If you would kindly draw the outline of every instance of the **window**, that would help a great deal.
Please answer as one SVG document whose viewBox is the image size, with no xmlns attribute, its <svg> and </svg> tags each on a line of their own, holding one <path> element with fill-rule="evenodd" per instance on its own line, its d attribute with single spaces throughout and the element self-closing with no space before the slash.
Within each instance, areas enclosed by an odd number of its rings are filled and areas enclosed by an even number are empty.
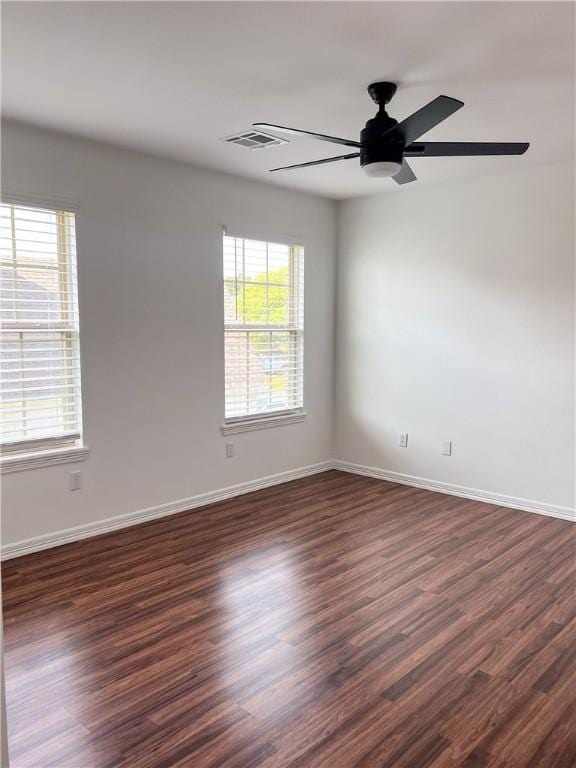
<svg viewBox="0 0 576 768">
<path fill-rule="evenodd" d="M 30 452 L 78 444 L 81 436 L 81 402 L 74 213 L 2 204 L 0 229 L 1 245 L 0 260 L 1 336 L 0 369 L 2 378 L 0 390 L 1 442 L 3 454 Z"/>
<path fill-rule="evenodd" d="M 303 404 L 303 264 L 304 250 L 302 246 L 252 240 L 224 235 L 225 377 L 225 417 L 227 423 L 249 418 L 293 413 L 300 410 Z"/>
</svg>

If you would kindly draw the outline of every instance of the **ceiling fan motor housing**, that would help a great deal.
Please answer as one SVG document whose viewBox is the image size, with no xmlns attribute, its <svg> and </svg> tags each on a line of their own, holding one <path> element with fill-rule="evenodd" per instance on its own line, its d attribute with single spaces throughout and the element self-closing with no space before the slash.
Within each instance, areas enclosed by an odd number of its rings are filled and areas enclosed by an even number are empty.
<svg viewBox="0 0 576 768">
<path fill-rule="evenodd" d="M 400 134 L 396 134 L 393 130 L 398 122 L 388 115 L 385 108 L 396 92 L 396 84 L 389 82 L 374 82 L 368 88 L 368 93 L 379 108 L 375 117 L 368 121 L 361 133 L 360 164 L 364 171 L 371 176 L 392 176 L 400 171 L 403 160 L 404 143 Z M 382 141 L 383 134 L 388 134 L 388 140 Z"/>
<path fill-rule="evenodd" d="M 367 122 L 365 128 L 361 131 L 360 140 L 361 145 L 360 152 L 360 163 L 362 167 L 375 163 L 395 163 L 401 166 L 403 159 L 404 144 L 401 135 L 395 136 L 393 130 L 390 134 L 388 141 L 382 141 L 382 136 L 397 125 L 397 121 L 389 116 L 382 108 L 376 116 Z"/>
</svg>

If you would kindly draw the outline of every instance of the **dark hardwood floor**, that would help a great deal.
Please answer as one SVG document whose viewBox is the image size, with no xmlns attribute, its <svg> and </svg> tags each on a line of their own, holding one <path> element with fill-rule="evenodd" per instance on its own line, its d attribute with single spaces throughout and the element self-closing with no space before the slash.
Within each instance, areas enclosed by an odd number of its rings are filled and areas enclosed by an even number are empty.
<svg viewBox="0 0 576 768">
<path fill-rule="evenodd" d="M 11 758 L 15 768 L 207 768 L 346 768 L 422 767 L 573 768 L 576 764 L 576 620 L 575 581 L 576 527 L 568 522 L 336 472 L 329 472 L 192 511 L 8 562 L 3 565 L 5 632 Z"/>
</svg>

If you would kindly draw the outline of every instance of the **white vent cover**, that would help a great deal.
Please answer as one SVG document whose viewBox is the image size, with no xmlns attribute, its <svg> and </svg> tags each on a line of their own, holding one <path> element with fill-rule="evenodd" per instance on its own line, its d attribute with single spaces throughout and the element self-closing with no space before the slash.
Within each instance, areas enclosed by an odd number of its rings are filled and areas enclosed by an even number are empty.
<svg viewBox="0 0 576 768">
<path fill-rule="evenodd" d="M 287 139 L 283 139 L 254 130 L 250 130 L 242 133 L 222 138 L 221 140 L 228 143 L 233 143 L 251 149 L 260 149 L 281 144 L 288 143 Z"/>
</svg>

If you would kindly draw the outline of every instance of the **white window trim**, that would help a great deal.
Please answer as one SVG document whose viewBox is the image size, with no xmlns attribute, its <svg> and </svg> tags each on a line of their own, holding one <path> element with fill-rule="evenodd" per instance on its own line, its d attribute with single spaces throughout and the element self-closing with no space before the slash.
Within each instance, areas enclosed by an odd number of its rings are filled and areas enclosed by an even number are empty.
<svg viewBox="0 0 576 768">
<path fill-rule="evenodd" d="M 227 435 L 260 430 L 291 424 L 299 423 L 305 420 L 307 413 L 302 409 L 293 409 L 295 410 L 266 414 L 258 417 L 252 416 L 240 417 L 226 421 L 221 427 L 221 431 L 223 435 Z"/>
<path fill-rule="evenodd" d="M 22 451 L 17 451 L 17 443 L 10 447 L 6 446 L 4 452 L 0 449 L 0 475 L 21 471 L 52 466 L 60 464 L 67 464 L 81 462 L 87 459 L 90 450 L 83 442 L 83 435 L 72 435 L 68 437 L 50 438 L 33 441 Z M 74 214 L 78 212 L 77 200 L 53 195 L 33 195 L 3 188 L 1 202 L 8 205 L 38 208 L 48 210 L 69 212 Z M 81 385 L 80 415 L 81 423 L 84 413 L 84 391 Z M 33 450 L 34 441 L 46 446 L 38 450 Z M 71 437 L 74 442 L 67 442 Z"/>
<path fill-rule="evenodd" d="M 304 421 L 307 414 L 304 409 L 305 399 L 301 406 L 287 411 L 274 411 L 266 412 L 261 415 L 250 414 L 237 417 L 225 418 L 221 428 L 222 435 L 234 434 L 265 429 Z M 305 238 L 301 236 L 284 234 L 272 231 L 263 230 L 259 227 L 253 230 L 242 227 L 222 225 L 221 230 L 223 236 L 267 242 L 280 243 L 293 247 L 300 247 L 306 250 Z M 305 384 L 303 379 L 302 384 L 305 396 Z M 243 326 L 240 330 L 251 330 Z"/>
<path fill-rule="evenodd" d="M 88 457 L 90 450 L 87 446 L 73 446 L 63 448 L 31 453 L 12 454 L 10 455 L 4 454 L 0 459 L 0 473 L 4 474 L 53 466 L 60 464 L 67 464 L 85 461 Z"/>
</svg>

